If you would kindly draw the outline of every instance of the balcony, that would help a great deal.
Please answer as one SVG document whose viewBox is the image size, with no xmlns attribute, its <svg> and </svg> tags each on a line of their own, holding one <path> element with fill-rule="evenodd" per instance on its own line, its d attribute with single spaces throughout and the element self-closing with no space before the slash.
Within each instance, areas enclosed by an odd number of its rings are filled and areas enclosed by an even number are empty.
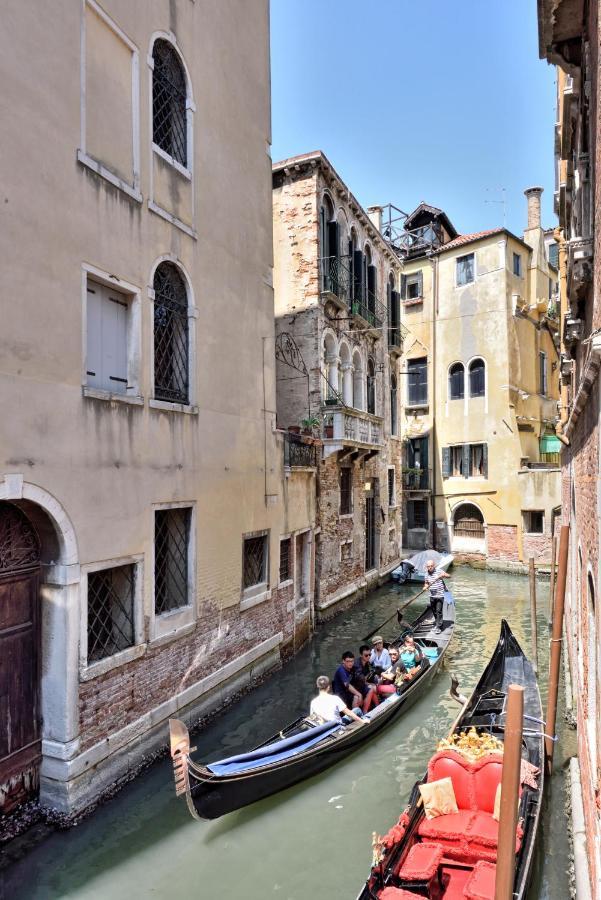
<svg viewBox="0 0 601 900">
<path fill-rule="evenodd" d="M 353 298 L 350 303 L 350 310 L 352 317 L 356 319 L 359 326 L 366 325 L 373 330 L 374 336 L 381 337 L 381 329 L 386 320 L 387 312 L 386 308 L 377 298 L 373 292 L 367 291 L 365 300 L 356 298 Z"/>
<path fill-rule="evenodd" d="M 330 256 L 319 259 L 320 269 L 320 278 L 321 292 L 323 299 L 334 303 L 340 310 L 345 311 L 348 307 L 350 297 L 351 273 L 347 257 Z"/>
<path fill-rule="evenodd" d="M 315 468 L 317 465 L 317 448 L 315 443 L 310 439 L 306 439 L 299 435 L 287 432 L 284 436 L 284 465 L 289 468 Z"/>
<path fill-rule="evenodd" d="M 339 406 L 335 409 L 328 405 L 324 420 L 323 442 L 324 446 L 324 457 L 345 449 L 349 452 L 356 451 L 358 455 L 373 455 L 383 447 L 383 419 L 379 416 L 351 408 Z"/>
<path fill-rule="evenodd" d="M 409 492 L 414 491 L 420 491 L 422 492 L 431 490 L 430 479 L 430 469 L 412 468 L 403 469 L 402 476 L 402 482 L 404 490 Z"/>
<path fill-rule="evenodd" d="M 403 346 L 403 342 L 408 332 L 407 328 L 401 324 L 390 324 L 387 329 L 388 335 L 388 348 L 390 353 L 400 355 L 402 354 Z"/>
</svg>

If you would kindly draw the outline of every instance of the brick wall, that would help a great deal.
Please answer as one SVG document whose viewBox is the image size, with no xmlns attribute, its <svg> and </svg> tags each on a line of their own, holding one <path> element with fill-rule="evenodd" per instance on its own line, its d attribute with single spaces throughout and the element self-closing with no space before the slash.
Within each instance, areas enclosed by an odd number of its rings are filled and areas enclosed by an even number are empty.
<svg viewBox="0 0 601 900">
<path fill-rule="evenodd" d="M 519 557 L 517 539 L 517 527 L 512 525 L 489 525 L 487 529 L 487 554 L 489 558 L 519 562 Z"/>
</svg>

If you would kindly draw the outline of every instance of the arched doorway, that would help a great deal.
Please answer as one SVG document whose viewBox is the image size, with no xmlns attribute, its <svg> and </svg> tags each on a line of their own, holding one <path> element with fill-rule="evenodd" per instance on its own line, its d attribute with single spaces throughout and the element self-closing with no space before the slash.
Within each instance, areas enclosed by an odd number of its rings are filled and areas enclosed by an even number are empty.
<svg viewBox="0 0 601 900">
<path fill-rule="evenodd" d="M 453 523 L 452 552 L 461 551 L 465 552 L 486 553 L 485 526 L 484 518 L 480 509 L 474 503 L 460 503 L 453 512 Z"/>
<path fill-rule="evenodd" d="M 26 800 L 37 795 L 39 788 L 39 770 L 41 755 L 40 675 L 39 670 L 40 646 L 40 614 L 39 591 L 40 569 L 40 543 L 37 533 L 24 512 L 12 503 L 0 501 L 0 813 L 7 813 Z"/>
</svg>

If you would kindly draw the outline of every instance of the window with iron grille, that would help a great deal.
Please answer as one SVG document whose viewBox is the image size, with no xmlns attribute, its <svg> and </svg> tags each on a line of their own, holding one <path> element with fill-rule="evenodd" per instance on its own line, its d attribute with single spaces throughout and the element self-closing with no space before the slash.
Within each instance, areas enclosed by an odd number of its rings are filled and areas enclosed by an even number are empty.
<svg viewBox="0 0 601 900">
<path fill-rule="evenodd" d="M 177 52 L 167 40 L 156 40 L 153 49 L 153 142 L 163 151 L 183 166 L 187 168 L 187 145 L 186 76 Z"/>
<path fill-rule="evenodd" d="M 428 502 L 425 500 L 415 500 L 407 502 L 407 509 L 408 529 L 426 529 L 428 526 Z"/>
<path fill-rule="evenodd" d="M 187 404 L 189 397 L 189 349 L 187 292 L 184 281 L 177 267 L 171 263 L 165 261 L 157 267 L 154 278 L 154 394 L 156 399 L 179 403 Z"/>
<path fill-rule="evenodd" d="M 189 605 L 188 568 L 191 508 L 171 508 L 155 511 L 155 614 L 159 615 Z"/>
<path fill-rule="evenodd" d="M 340 515 L 352 514 L 352 470 L 348 467 L 340 469 Z"/>
<path fill-rule="evenodd" d="M 110 657 L 132 646 L 135 642 L 134 627 L 134 604 L 135 568 L 133 564 L 120 566 L 89 573 L 87 580 L 87 658 L 90 663 Z"/>
<path fill-rule="evenodd" d="M 396 505 L 395 486 L 395 468 L 388 468 L 388 504 L 390 508 Z"/>
<path fill-rule="evenodd" d="M 280 583 L 287 581 L 291 578 L 291 538 L 280 539 L 280 554 L 279 577 Z"/>
<path fill-rule="evenodd" d="M 268 563 L 268 534 L 263 534 L 258 536 L 248 537 L 244 539 L 243 551 L 243 591 L 254 586 L 267 583 Z"/>
</svg>

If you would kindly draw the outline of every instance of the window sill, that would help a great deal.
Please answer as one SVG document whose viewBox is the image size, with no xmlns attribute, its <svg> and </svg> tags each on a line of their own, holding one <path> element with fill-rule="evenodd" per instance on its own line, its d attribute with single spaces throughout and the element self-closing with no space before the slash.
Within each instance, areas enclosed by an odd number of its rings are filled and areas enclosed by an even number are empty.
<svg viewBox="0 0 601 900">
<path fill-rule="evenodd" d="M 412 404 L 405 404 L 405 410 L 414 411 L 423 410 L 427 411 L 429 408 L 429 404 L 427 401 L 426 403 Z"/>
<path fill-rule="evenodd" d="M 149 199 L 148 204 L 149 210 L 178 228 L 191 237 L 196 240 L 197 238 L 197 233 L 194 228 L 188 225 L 164 209 L 153 201 Z"/>
<path fill-rule="evenodd" d="M 278 583 L 278 589 L 284 589 L 289 587 L 293 585 L 293 578 L 289 578 L 285 580 Z"/>
<path fill-rule="evenodd" d="M 187 632 L 185 630 L 195 625 L 195 608 L 192 603 L 158 615 L 154 612 L 151 627 L 150 644 L 155 647 L 157 642 L 163 639 L 167 642 L 178 637 Z"/>
<path fill-rule="evenodd" d="M 340 513 L 338 517 L 339 521 L 348 519 L 352 519 L 354 514 L 355 513 L 351 512 L 349 513 L 341 514 Z"/>
<path fill-rule="evenodd" d="M 150 408 L 164 411 L 177 412 L 186 414 L 197 415 L 198 413 L 198 407 L 194 405 L 182 404 L 165 401 L 150 399 L 149 404 Z"/>
<path fill-rule="evenodd" d="M 417 306 L 423 304 L 424 297 L 422 297 L 407 299 L 403 301 L 403 308 L 412 307 Z"/>
<path fill-rule="evenodd" d="M 262 590 L 258 593 L 252 594 L 253 588 L 248 589 L 248 591 L 244 593 L 240 602 L 240 611 L 244 611 L 254 607 L 266 601 L 271 599 L 271 591 L 264 585 Z"/>
<path fill-rule="evenodd" d="M 144 397 L 140 395 L 132 395 L 115 393 L 101 389 L 83 386 L 82 391 L 83 396 L 88 398 L 111 402 L 113 401 L 137 406 L 144 406 Z"/>
<path fill-rule="evenodd" d="M 170 165 L 181 175 L 188 181 L 192 181 L 192 172 L 180 163 L 174 158 L 153 142 L 152 147 L 154 153 Z"/>
<path fill-rule="evenodd" d="M 135 185 L 131 185 L 120 178 L 92 157 L 80 149 L 77 150 L 77 159 L 80 164 L 93 171 L 98 175 L 123 192 L 136 202 L 141 203 L 143 199 L 142 195 Z"/>
<path fill-rule="evenodd" d="M 86 682 L 91 680 L 137 659 L 145 655 L 147 647 L 146 644 L 138 644 L 124 650 L 114 655 L 82 667 L 80 671 L 80 681 Z"/>
<path fill-rule="evenodd" d="M 148 643 L 149 648 L 154 649 L 168 644 L 177 639 L 183 638 L 192 633 L 196 627 L 196 622 L 192 622 L 155 637 Z"/>
</svg>

